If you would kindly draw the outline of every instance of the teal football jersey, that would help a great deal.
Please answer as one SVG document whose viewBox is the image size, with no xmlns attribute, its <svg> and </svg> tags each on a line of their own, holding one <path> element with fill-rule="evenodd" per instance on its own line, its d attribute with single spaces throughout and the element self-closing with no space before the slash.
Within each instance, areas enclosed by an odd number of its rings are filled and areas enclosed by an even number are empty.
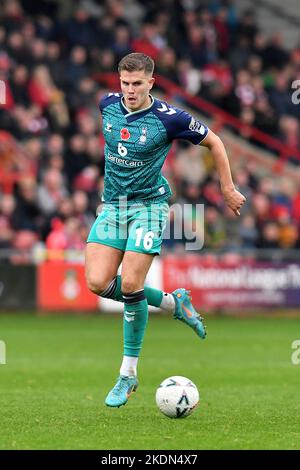
<svg viewBox="0 0 300 470">
<path fill-rule="evenodd" d="M 185 111 L 170 105 L 165 102 L 152 97 L 152 102 L 149 108 L 138 111 L 131 112 L 125 107 L 120 93 L 109 93 L 102 98 L 99 105 L 103 120 L 103 132 L 105 140 L 105 168 L 103 200 L 107 203 L 117 204 L 120 196 L 127 196 L 128 203 L 135 202 L 151 203 L 165 201 L 172 195 L 167 179 L 162 176 L 161 170 L 169 150 L 174 139 L 184 139 L 198 145 L 206 136 L 209 128 Z"/>
</svg>

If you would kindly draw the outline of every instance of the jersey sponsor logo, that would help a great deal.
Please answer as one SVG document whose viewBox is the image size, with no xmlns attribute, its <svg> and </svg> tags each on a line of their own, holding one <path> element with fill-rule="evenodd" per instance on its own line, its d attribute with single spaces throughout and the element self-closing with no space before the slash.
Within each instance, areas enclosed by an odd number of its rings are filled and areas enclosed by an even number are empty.
<svg viewBox="0 0 300 470">
<path fill-rule="evenodd" d="M 120 136 L 122 140 L 128 140 L 130 138 L 130 134 L 128 130 L 129 129 L 123 128 L 122 128 L 120 132 Z"/>
<path fill-rule="evenodd" d="M 190 122 L 189 127 L 190 130 L 198 133 L 202 135 L 204 135 L 206 130 L 204 125 L 200 122 L 196 120 L 196 119 L 192 117 Z"/>
<path fill-rule="evenodd" d="M 157 108 L 157 110 L 168 115 L 176 114 L 176 110 L 174 108 L 170 107 L 169 108 L 166 104 L 162 103 L 161 102 L 161 107 Z"/>
<path fill-rule="evenodd" d="M 131 167 L 135 168 L 136 167 L 140 167 L 144 165 L 145 164 L 141 161 L 128 160 L 126 159 L 117 157 L 113 155 L 109 154 L 108 156 L 108 160 L 115 164 L 127 167 Z"/>
</svg>

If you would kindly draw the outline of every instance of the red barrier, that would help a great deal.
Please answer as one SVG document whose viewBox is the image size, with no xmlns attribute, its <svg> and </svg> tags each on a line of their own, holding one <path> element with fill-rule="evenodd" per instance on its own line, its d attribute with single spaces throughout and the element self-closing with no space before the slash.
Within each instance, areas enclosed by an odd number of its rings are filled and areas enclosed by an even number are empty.
<svg viewBox="0 0 300 470">
<path fill-rule="evenodd" d="M 98 309 L 98 297 L 87 289 L 84 273 L 84 266 L 80 265 L 63 262 L 45 262 L 38 266 L 37 273 L 37 294 L 38 308 L 43 310 L 70 311 L 89 311 Z"/>
</svg>

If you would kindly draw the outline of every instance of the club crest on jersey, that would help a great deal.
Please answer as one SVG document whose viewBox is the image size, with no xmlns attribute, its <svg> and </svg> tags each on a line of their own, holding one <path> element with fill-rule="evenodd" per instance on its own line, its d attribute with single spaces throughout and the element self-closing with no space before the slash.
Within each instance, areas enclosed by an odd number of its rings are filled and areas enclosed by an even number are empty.
<svg viewBox="0 0 300 470">
<path fill-rule="evenodd" d="M 147 139 L 147 128 L 145 127 L 142 128 L 142 133 L 139 139 L 139 143 L 141 144 L 145 144 Z"/>
<path fill-rule="evenodd" d="M 123 128 L 122 128 L 120 132 L 120 136 L 122 140 L 128 140 L 130 138 L 130 134 L 128 130 L 129 129 Z"/>
</svg>

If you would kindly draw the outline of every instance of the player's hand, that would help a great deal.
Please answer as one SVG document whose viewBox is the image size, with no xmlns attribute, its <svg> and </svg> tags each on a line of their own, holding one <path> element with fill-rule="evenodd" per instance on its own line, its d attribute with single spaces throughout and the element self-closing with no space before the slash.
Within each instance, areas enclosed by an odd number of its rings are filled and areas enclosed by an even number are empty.
<svg viewBox="0 0 300 470">
<path fill-rule="evenodd" d="M 245 203 L 246 199 L 241 193 L 234 188 L 233 188 L 229 190 L 223 190 L 223 195 L 225 202 L 229 208 L 233 211 L 236 216 L 240 216 L 240 210 L 244 203 Z"/>
</svg>

